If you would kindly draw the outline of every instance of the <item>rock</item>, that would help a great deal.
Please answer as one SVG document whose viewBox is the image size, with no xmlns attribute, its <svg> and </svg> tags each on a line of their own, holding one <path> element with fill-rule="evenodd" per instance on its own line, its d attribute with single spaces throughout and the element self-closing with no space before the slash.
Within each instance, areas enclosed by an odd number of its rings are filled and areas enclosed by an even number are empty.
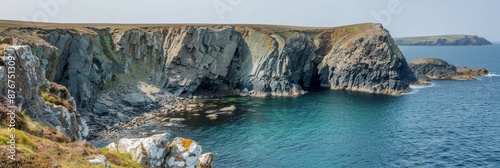
<svg viewBox="0 0 500 168">
<path fill-rule="evenodd" d="M 88 160 L 89 162 L 90 163 L 94 165 L 103 165 L 107 168 L 111 168 L 111 167 L 108 161 L 107 162 L 107 158 L 103 155 L 96 155 L 94 159 Z"/>
<path fill-rule="evenodd" d="M 108 115 L 109 111 L 109 109 L 105 105 L 100 103 L 96 103 L 95 105 L 94 103 L 94 114 L 96 114 L 100 116 L 107 115 Z"/>
<path fill-rule="evenodd" d="M 212 163 L 214 156 L 214 154 L 212 153 L 205 153 L 207 154 L 203 154 L 199 157 L 198 158 L 198 163 L 197 168 L 212 168 Z"/>
<path fill-rule="evenodd" d="M 240 93 L 239 95 L 243 97 L 249 96 L 250 94 L 249 90 L 246 88 L 244 88 Z"/>
<path fill-rule="evenodd" d="M 121 139 L 116 143 L 112 143 L 106 147 L 111 151 L 115 151 L 119 153 L 126 153 L 130 154 L 133 160 L 143 165 L 148 165 L 152 167 L 159 167 L 166 164 L 165 156 L 169 153 L 168 143 L 168 139 L 170 136 L 170 134 L 160 134 L 145 138 L 139 138 L 129 139 L 125 138 Z"/>
<path fill-rule="evenodd" d="M 140 93 L 132 93 L 134 94 L 129 94 L 125 96 L 123 100 L 127 103 L 132 106 L 142 106 L 146 105 L 146 101 L 145 96 Z"/>
<path fill-rule="evenodd" d="M 480 76 L 487 75 L 489 72 L 485 68 L 481 69 L 473 70 L 469 68 L 458 68 L 441 59 L 433 58 L 419 58 L 409 63 L 409 65 L 419 79 L 419 81 L 427 79 L 424 78 L 437 79 L 444 79 L 467 80 L 473 80 L 477 79 L 473 76 Z"/>
<path fill-rule="evenodd" d="M 115 104 L 113 102 L 106 99 L 103 100 L 103 99 L 99 100 L 96 102 L 106 105 L 107 107 L 111 107 Z"/>
<path fill-rule="evenodd" d="M 170 120 L 168 121 L 173 122 L 182 122 L 186 120 L 187 119 L 181 118 L 170 118 Z"/>
<path fill-rule="evenodd" d="M 210 114 L 205 117 L 209 118 L 211 120 L 215 120 L 219 117 L 218 116 L 217 114 Z"/>
<path fill-rule="evenodd" d="M 218 112 L 215 110 L 210 110 L 205 112 L 207 114 L 212 114 Z"/>
<path fill-rule="evenodd" d="M 45 78 L 52 74 L 46 74 L 46 71 L 41 64 L 39 58 L 42 55 L 37 56 L 33 55 L 31 46 L 12 46 L 4 49 L 7 55 L 13 56 L 15 59 L 15 68 L 19 74 L 13 81 L 16 83 L 16 89 L 22 91 L 17 93 L 16 100 L 18 106 L 25 111 L 25 114 L 35 121 L 47 126 L 54 128 L 72 138 L 72 140 L 85 140 L 89 133 L 89 128 L 86 123 L 85 119 L 81 117 L 76 107 L 76 101 L 64 86 L 55 83 L 51 83 Z M 7 95 L 7 71 L 3 71 L 3 78 L 0 78 L 0 95 Z M 40 95 L 41 90 L 53 96 L 53 100 L 45 100 Z M 59 101 L 62 105 L 53 104 Z M 59 100 L 54 101 L 55 97 Z M 51 87 L 53 87 L 51 92 Z"/>
<path fill-rule="evenodd" d="M 189 139 L 179 138 L 175 138 L 169 147 L 170 147 L 170 152 L 166 159 L 167 161 L 167 166 L 171 168 L 177 168 L 194 167 L 198 165 L 198 158 L 201 154 L 202 150 L 201 146 L 197 143 Z"/>
<path fill-rule="evenodd" d="M 189 104 L 185 107 L 192 108 L 194 108 L 198 106 L 197 104 Z"/>
<path fill-rule="evenodd" d="M 235 111 L 236 110 L 236 106 L 232 105 L 228 107 L 221 108 L 220 111 L 224 112 L 228 112 Z"/>
</svg>

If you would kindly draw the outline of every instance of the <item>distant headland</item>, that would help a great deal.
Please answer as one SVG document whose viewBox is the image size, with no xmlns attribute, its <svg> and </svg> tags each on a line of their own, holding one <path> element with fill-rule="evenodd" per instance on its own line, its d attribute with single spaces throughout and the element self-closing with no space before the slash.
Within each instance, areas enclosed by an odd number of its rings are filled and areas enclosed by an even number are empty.
<svg viewBox="0 0 500 168">
<path fill-rule="evenodd" d="M 476 35 L 442 35 L 438 36 L 433 36 L 411 37 L 407 37 L 395 38 L 397 45 L 402 46 L 473 46 L 492 45 L 492 43 L 484 38 Z"/>
</svg>

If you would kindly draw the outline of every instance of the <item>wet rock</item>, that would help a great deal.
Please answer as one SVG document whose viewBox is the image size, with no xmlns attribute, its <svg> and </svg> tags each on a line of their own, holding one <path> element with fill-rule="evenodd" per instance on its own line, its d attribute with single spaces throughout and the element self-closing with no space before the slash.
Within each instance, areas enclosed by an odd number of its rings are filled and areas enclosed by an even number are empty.
<svg viewBox="0 0 500 168">
<path fill-rule="evenodd" d="M 218 116 L 217 114 L 210 114 L 205 117 L 209 118 L 211 120 L 215 120 L 219 117 Z"/>
<path fill-rule="evenodd" d="M 221 108 L 220 111 L 225 112 L 231 112 L 236 110 L 236 106 L 232 105 L 228 107 Z"/>
<path fill-rule="evenodd" d="M 186 120 L 187 119 L 181 118 L 172 118 L 168 121 L 173 122 L 182 122 Z"/>
</svg>

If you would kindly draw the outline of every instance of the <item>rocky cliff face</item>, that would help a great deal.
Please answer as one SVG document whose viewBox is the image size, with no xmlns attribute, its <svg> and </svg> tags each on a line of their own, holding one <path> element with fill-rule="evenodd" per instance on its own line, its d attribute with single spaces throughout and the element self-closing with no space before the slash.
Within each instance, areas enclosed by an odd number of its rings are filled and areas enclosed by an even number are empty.
<svg viewBox="0 0 500 168">
<path fill-rule="evenodd" d="M 74 99 L 68 100 L 60 98 L 63 102 L 68 101 L 81 112 L 91 113 L 104 108 L 96 106 L 97 95 L 104 87 L 113 88 L 113 81 L 132 79 L 152 85 L 178 96 L 187 97 L 218 94 L 222 95 L 265 96 L 293 96 L 304 94 L 305 90 L 324 87 L 336 90 L 347 90 L 396 95 L 409 91 L 409 84 L 417 81 L 415 76 L 408 66 L 405 59 L 387 30 L 379 24 L 364 24 L 333 28 L 312 28 L 257 25 L 154 25 L 142 27 L 135 25 L 110 26 L 48 25 L 41 27 L 27 27 L 11 23 L 0 26 L 0 45 L 27 45 L 39 61 L 38 69 L 28 80 L 38 79 L 27 87 L 33 92 L 26 92 L 22 100 L 30 101 L 39 99 L 37 88 L 48 81 L 55 82 L 65 86 Z M 46 111 L 37 102 L 25 102 L 28 113 L 35 118 Z M 74 131 L 78 126 L 72 127 L 67 124 L 63 127 Z M 55 126 L 60 125 L 54 118 L 49 123 Z M 76 118 L 70 123 L 81 123 L 74 113 Z M 84 137 L 73 133 L 76 139 Z"/>
<path fill-rule="evenodd" d="M 46 77 L 51 81 L 55 81 L 66 86 L 75 97 L 79 107 L 89 107 L 95 99 L 93 95 L 109 81 L 113 75 L 122 74 L 140 79 L 156 85 L 176 95 L 189 97 L 201 91 L 222 92 L 255 96 L 290 96 L 303 94 L 306 89 L 317 87 L 328 87 L 332 89 L 361 91 L 373 93 L 396 94 L 407 92 L 409 83 L 414 82 L 415 78 L 408 67 L 406 61 L 388 32 L 380 24 L 364 24 L 337 28 L 307 28 L 268 26 L 173 26 L 118 28 L 107 28 L 103 29 L 91 28 L 66 29 L 12 28 L 4 30 L 0 35 L 3 40 L 12 43 L 30 45 L 41 59 L 42 65 L 47 71 Z M 28 34 L 35 34 L 35 37 L 28 37 Z"/>
<path fill-rule="evenodd" d="M 45 77 L 45 71 L 42 67 L 38 58 L 31 53 L 32 49 L 28 46 L 13 46 L 4 49 L 4 56 L 1 57 L 3 63 L 0 67 L 0 95 L 16 94 L 14 99 L 19 109 L 23 110 L 25 114 L 29 116 L 34 120 L 48 126 L 56 128 L 63 133 L 76 140 L 82 140 L 86 138 L 89 132 L 89 129 L 84 121 L 77 112 L 75 100 L 64 88 L 65 92 L 53 88 L 60 85 L 50 83 Z M 14 82 L 7 82 L 10 80 Z"/>
</svg>

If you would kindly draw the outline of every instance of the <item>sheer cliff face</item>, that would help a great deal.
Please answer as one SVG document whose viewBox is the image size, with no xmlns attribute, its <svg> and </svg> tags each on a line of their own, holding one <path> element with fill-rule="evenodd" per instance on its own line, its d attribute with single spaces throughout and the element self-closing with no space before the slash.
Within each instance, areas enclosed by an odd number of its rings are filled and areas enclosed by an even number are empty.
<svg viewBox="0 0 500 168">
<path fill-rule="evenodd" d="M 89 132 L 89 128 L 86 124 L 84 119 L 79 116 L 76 107 L 76 103 L 73 97 L 65 92 L 60 92 L 52 87 L 50 82 L 45 78 L 46 74 L 40 63 L 39 58 L 33 55 L 32 50 L 29 46 L 12 46 L 4 49 L 5 56 L 10 56 L 10 68 L 0 64 L 0 94 L 4 95 L 16 93 L 15 105 L 34 120 L 57 129 L 70 137 L 74 140 L 81 140 L 86 138 Z M 54 99 L 63 97 L 67 103 L 66 107 L 59 104 L 55 103 Z M 49 95 L 53 102 L 49 99 Z M 12 87 L 8 85 L 13 84 Z M 2 56 L 2 59 L 6 58 Z"/>
<path fill-rule="evenodd" d="M 174 94 L 189 97 L 203 91 L 241 93 L 253 96 L 288 96 L 299 95 L 309 88 L 326 87 L 337 90 L 348 90 L 397 95 L 408 91 L 410 83 L 416 80 L 405 59 L 387 31 L 380 24 L 363 24 L 336 28 L 309 28 L 274 26 L 210 26 L 172 26 L 92 28 L 87 27 L 54 29 L 50 28 L 8 28 L 0 32 L 0 41 L 5 43 L 30 45 L 36 55 L 40 58 L 41 66 L 46 69 L 46 79 L 66 85 L 78 103 L 78 107 L 87 107 L 94 100 L 93 96 L 113 75 L 132 77 L 154 84 Z"/>
</svg>

